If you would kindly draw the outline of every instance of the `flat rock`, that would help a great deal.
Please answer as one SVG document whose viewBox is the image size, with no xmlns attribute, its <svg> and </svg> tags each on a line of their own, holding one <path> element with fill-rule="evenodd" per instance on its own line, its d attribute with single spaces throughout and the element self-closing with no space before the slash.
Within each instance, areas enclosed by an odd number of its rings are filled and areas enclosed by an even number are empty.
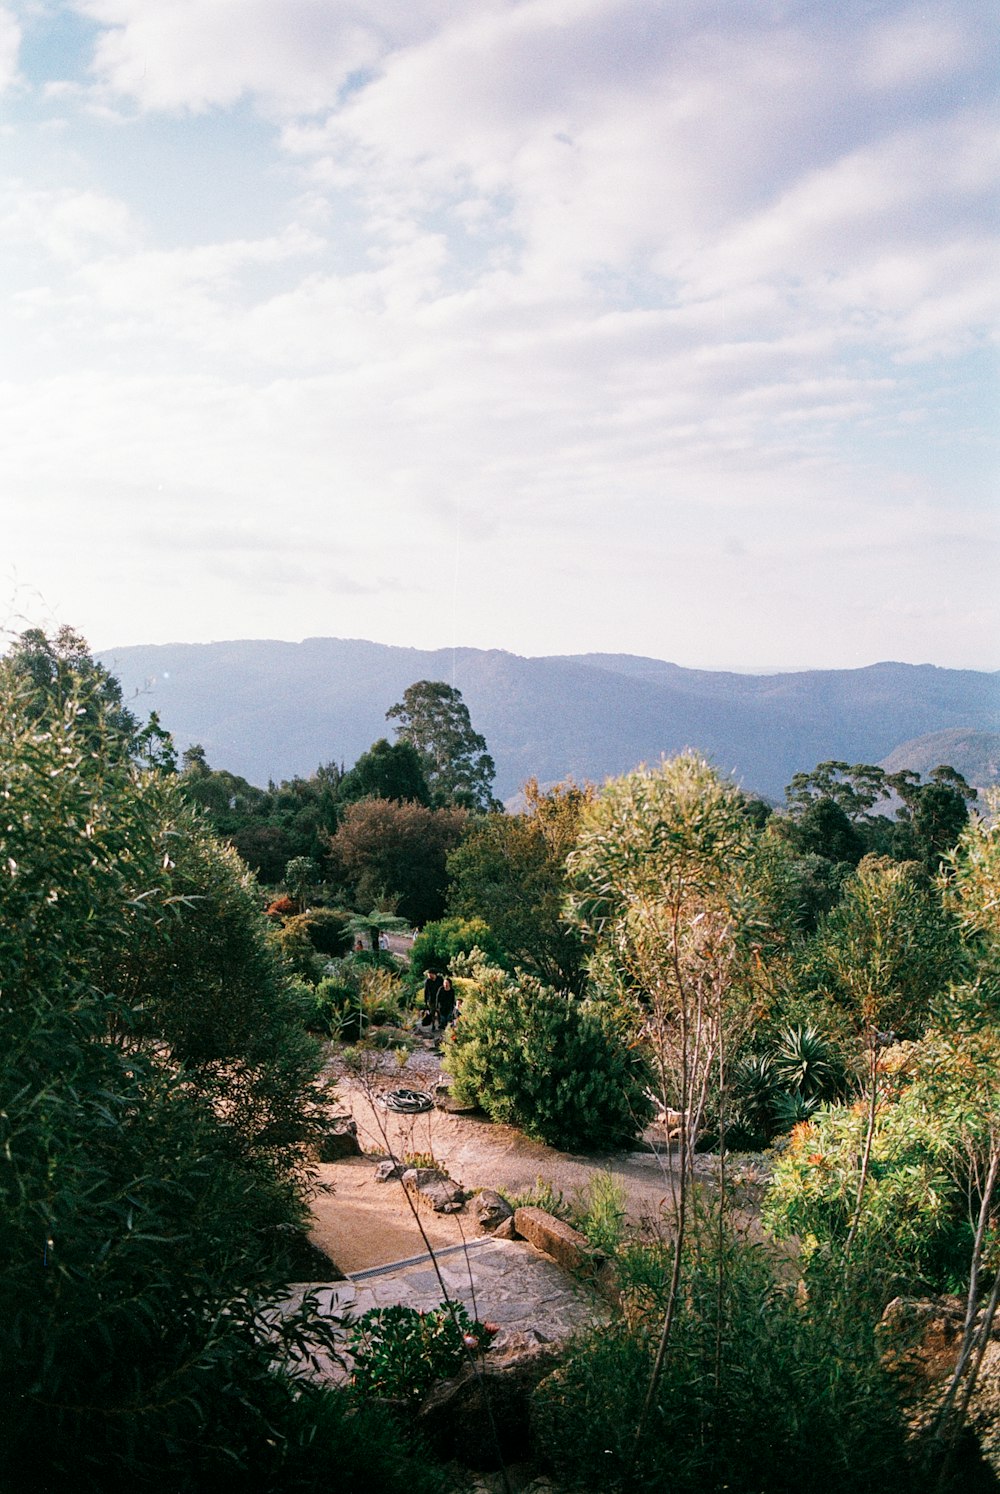
<svg viewBox="0 0 1000 1494">
<path fill-rule="evenodd" d="M 517 1208 L 514 1214 L 514 1226 L 518 1234 L 555 1261 L 568 1272 L 575 1273 L 593 1270 L 595 1252 L 583 1234 L 536 1205 Z"/>
<path fill-rule="evenodd" d="M 389 1158 L 379 1162 L 375 1170 L 374 1179 L 376 1183 L 385 1183 L 401 1179 L 405 1170 L 404 1165 Z"/>
</svg>

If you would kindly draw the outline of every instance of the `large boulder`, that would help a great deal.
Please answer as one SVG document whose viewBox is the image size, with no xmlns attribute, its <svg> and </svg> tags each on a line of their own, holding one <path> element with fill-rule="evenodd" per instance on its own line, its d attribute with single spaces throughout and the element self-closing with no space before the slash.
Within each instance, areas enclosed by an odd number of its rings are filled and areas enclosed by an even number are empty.
<svg viewBox="0 0 1000 1494">
<path fill-rule="evenodd" d="M 357 1122 L 349 1115 L 340 1114 L 332 1116 L 318 1148 L 318 1159 L 320 1163 L 332 1163 L 346 1157 L 361 1155 L 361 1149 L 357 1133 Z"/>
<path fill-rule="evenodd" d="M 509 1335 L 502 1347 L 498 1346 L 464 1367 L 458 1376 L 433 1388 L 420 1409 L 415 1422 L 441 1457 L 455 1459 L 471 1469 L 491 1469 L 528 1459 L 531 1452 L 530 1400 L 537 1385 L 558 1363 L 559 1348 L 530 1332 Z"/>
<path fill-rule="evenodd" d="M 403 1186 L 417 1206 L 438 1213 L 457 1213 L 464 1207 L 466 1196 L 464 1190 L 444 1173 L 434 1168 L 408 1168 L 402 1175 Z"/>
<path fill-rule="evenodd" d="M 885 1356 L 900 1381 L 912 1433 L 920 1438 L 929 1434 L 937 1422 L 944 1394 L 953 1373 L 963 1338 L 965 1305 L 959 1297 L 943 1296 L 931 1299 L 894 1298 L 884 1311 L 881 1326 Z M 970 1494 L 982 1489 L 999 1487 L 1000 1467 L 1000 1320 L 994 1319 L 968 1408 L 967 1427 L 960 1437 L 952 1464 L 955 1486 L 960 1486 Z"/>
<path fill-rule="evenodd" d="M 481 1189 L 471 1200 L 471 1213 L 481 1233 L 494 1233 L 500 1225 L 513 1216 L 514 1210 L 504 1197 L 493 1189 Z"/>
</svg>

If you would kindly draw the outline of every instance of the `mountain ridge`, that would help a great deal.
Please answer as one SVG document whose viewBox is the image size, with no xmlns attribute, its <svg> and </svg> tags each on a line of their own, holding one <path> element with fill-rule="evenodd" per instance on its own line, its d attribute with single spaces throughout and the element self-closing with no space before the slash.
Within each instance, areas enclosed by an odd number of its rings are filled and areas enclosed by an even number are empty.
<svg viewBox="0 0 1000 1494">
<path fill-rule="evenodd" d="M 201 644 L 134 645 L 102 651 L 98 657 L 120 680 L 135 710 L 156 710 L 181 747 L 200 741 L 210 763 L 259 783 L 311 773 L 321 761 L 350 764 L 379 737 L 391 734 L 384 714 L 416 679 L 440 679 L 457 685 L 497 764 L 497 793 L 506 799 L 531 775 L 548 783 L 568 776 L 598 780 L 691 747 L 699 751 L 748 789 L 779 798 L 793 773 L 828 758 L 880 762 L 902 743 L 936 732 L 959 728 L 966 732 L 1000 730 L 1000 674 L 884 661 L 851 670 L 813 670 L 764 675 L 698 670 L 644 656 L 596 654 L 527 657 L 500 649 L 449 648 L 429 650 L 350 639 L 311 637 L 299 642 L 238 639 Z"/>
</svg>

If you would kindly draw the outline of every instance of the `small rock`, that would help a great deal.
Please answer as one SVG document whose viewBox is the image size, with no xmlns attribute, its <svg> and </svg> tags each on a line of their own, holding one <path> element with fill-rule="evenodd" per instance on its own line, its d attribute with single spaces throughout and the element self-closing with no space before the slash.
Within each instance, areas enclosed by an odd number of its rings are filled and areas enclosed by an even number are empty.
<svg viewBox="0 0 1000 1494">
<path fill-rule="evenodd" d="M 473 1198 L 471 1211 L 479 1228 L 482 1233 L 494 1233 L 502 1223 L 513 1217 L 513 1208 L 499 1193 L 491 1189 L 483 1189 Z"/>
<path fill-rule="evenodd" d="M 519 1238 L 515 1224 L 514 1216 L 512 1214 L 492 1231 L 493 1238 L 508 1240 L 515 1240 Z"/>
<path fill-rule="evenodd" d="M 400 1179 L 403 1175 L 404 1169 L 403 1165 L 389 1158 L 379 1162 L 375 1170 L 374 1179 L 377 1183 L 384 1183 Z"/>
</svg>

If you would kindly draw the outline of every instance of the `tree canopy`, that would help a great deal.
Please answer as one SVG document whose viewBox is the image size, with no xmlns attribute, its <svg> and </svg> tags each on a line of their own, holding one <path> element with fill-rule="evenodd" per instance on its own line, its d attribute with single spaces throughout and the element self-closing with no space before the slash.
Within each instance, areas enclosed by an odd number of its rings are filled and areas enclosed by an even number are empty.
<svg viewBox="0 0 1000 1494">
<path fill-rule="evenodd" d="M 419 754 L 434 805 L 486 811 L 499 807 L 492 790 L 496 769 L 484 738 L 473 729 L 468 709 L 458 689 L 443 682 L 422 680 L 408 687 L 402 700 L 387 711 L 387 719 L 395 722 L 398 739 L 412 745 Z"/>
</svg>

